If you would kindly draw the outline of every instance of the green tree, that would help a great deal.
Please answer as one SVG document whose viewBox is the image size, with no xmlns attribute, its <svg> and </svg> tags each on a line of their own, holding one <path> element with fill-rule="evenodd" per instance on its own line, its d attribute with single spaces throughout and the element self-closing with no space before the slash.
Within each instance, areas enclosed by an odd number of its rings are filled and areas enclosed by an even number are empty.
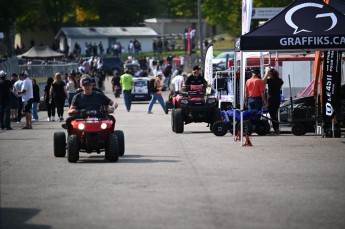
<svg viewBox="0 0 345 229">
<path fill-rule="evenodd" d="M 16 31 L 16 21 L 17 17 L 25 12 L 27 6 L 29 6 L 31 2 L 30 0 L 25 1 L 17 0 L 13 0 L 9 1 L 5 0 L 0 0 L 0 32 L 4 32 L 4 42 L 6 46 L 6 55 L 11 57 L 13 55 L 14 45 L 14 39 Z"/>
<path fill-rule="evenodd" d="M 242 4 L 242 0 L 227 0 L 219 1 L 207 0 L 203 0 L 202 5 L 202 12 L 204 17 L 210 24 L 215 25 L 219 25 L 227 33 L 234 36 L 238 36 L 241 35 L 241 22 Z M 293 1 L 291 0 L 282 0 L 278 1 L 274 0 L 253 0 L 253 7 L 285 7 Z M 253 20 L 251 29 L 257 27 L 257 21 Z"/>
</svg>

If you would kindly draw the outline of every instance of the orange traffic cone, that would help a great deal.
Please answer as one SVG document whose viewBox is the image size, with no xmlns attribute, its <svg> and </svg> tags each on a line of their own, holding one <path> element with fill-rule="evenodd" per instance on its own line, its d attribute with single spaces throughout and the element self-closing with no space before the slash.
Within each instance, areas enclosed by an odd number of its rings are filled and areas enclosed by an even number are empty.
<svg viewBox="0 0 345 229">
<path fill-rule="evenodd" d="M 241 135 L 240 129 L 239 131 L 238 129 L 237 135 L 235 137 L 234 141 L 240 141 Z"/>
<path fill-rule="evenodd" d="M 249 135 L 246 135 L 245 141 L 243 145 L 244 146 L 253 146 L 250 140 Z"/>
</svg>

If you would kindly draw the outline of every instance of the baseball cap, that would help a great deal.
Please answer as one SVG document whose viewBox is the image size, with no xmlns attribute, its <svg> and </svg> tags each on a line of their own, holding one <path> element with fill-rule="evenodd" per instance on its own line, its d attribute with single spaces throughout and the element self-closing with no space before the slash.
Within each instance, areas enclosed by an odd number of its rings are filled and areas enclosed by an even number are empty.
<svg viewBox="0 0 345 229">
<path fill-rule="evenodd" d="M 83 77 L 83 80 L 82 78 L 81 82 L 83 86 L 91 85 L 92 81 L 90 77 Z"/>
<path fill-rule="evenodd" d="M 156 77 L 157 76 L 163 75 L 163 73 L 159 71 L 159 72 L 156 73 Z"/>
<path fill-rule="evenodd" d="M 201 69 L 202 68 L 198 65 L 196 65 L 193 67 L 193 71 L 196 71 Z"/>
<path fill-rule="evenodd" d="M 19 74 L 22 75 L 27 75 L 28 76 L 29 75 L 27 71 L 25 70 L 24 70 Z"/>
<path fill-rule="evenodd" d="M 0 77 L 2 78 L 6 78 L 7 74 L 5 71 L 1 70 L 0 73 Z"/>
</svg>

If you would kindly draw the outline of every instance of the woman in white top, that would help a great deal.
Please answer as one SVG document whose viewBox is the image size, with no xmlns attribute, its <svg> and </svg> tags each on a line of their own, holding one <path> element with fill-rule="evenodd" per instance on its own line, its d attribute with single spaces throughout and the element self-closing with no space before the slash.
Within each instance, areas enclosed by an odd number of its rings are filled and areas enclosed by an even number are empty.
<svg viewBox="0 0 345 229">
<path fill-rule="evenodd" d="M 71 75 L 69 75 L 68 78 L 68 82 L 66 87 L 68 94 L 68 102 L 70 107 L 72 99 L 73 98 L 75 94 L 77 89 L 78 89 L 78 85 L 76 79 Z"/>
</svg>

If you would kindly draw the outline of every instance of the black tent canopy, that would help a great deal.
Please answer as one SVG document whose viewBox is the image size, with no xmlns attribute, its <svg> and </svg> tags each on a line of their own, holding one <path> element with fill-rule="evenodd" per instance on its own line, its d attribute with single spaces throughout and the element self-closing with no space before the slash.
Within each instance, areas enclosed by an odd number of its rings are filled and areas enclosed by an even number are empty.
<svg viewBox="0 0 345 229">
<path fill-rule="evenodd" d="M 321 0 L 296 0 L 273 18 L 260 27 L 242 36 L 236 40 L 235 48 L 239 51 L 290 51 L 313 50 L 345 50 L 345 15 L 328 5 Z"/>
</svg>

